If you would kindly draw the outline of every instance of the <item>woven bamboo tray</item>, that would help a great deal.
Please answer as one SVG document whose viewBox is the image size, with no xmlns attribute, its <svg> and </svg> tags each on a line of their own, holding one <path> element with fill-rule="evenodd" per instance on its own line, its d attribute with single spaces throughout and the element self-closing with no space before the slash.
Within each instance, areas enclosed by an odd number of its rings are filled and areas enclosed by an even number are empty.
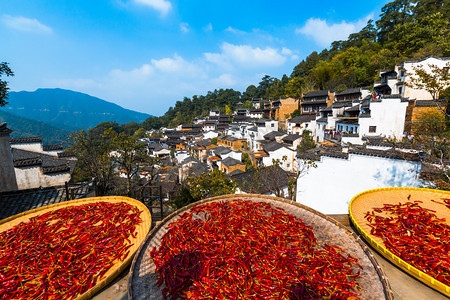
<svg viewBox="0 0 450 300">
<path fill-rule="evenodd" d="M 359 264 L 364 268 L 361 271 L 361 277 L 358 281 L 362 289 L 362 294 L 361 299 L 393 299 L 393 294 L 389 284 L 381 268 L 378 264 L 368 248 L 358 236 L 350 231 L 333 219 L 326 216 L 310 208 L 295 202 L 280 198 L 262 195 L 250 194 L 240 194 L 238 195 L 227 195 L 206 199 L 187 206 L 176 211 L 167 217 L 150 232 L 145 241 L 140 248 L 132 263 L 128 280 L 128 293 L 129 299 L 139 300 L 142 299 L 162 299 L 162 292 L 163 285 L 159 288 L 156 283 L 158 279 L 152 259 L 150 257 L 150 252 L 154 246 L 159 247 L 162 237 L 167 231 L 168 225 L 179 219 L 182 214 L 189 211 L 194 206 L 214 201 L 224 201 L 238 199 L 269 203 L 273 206 L 282 208 L 287 212 L 303 220 L 305 224 L 312 227 L 319 245 L 325 243 L 334 244 L 340 247 L 359 260 Z"/>
<path fill-rule="evenodd" d="M 383 204 L 395 204 L 418 200 L 423 201 L 420 205 L 421 207 L 431 209 L 436 211 L 436 215 L 440 218 L 445 218 L 448 225 L 450 225 L 450 210 L 444 206 L 431 201 L 431 199 L 436 200 L 443 198 L 450 198 L 450 192 L 428 189 L 404 187 L 396 188 L 384 188 L 369 190 L 355 196 L 351 201 L 349 207 L 349 213 L 351 221 L 362 236 L 373 248 L 386 258 L 406 272 L 427 285 L 450 298 L 450 287 L 435 279 L 409 264 L 391 252 L 383 246 L 383 239 L 370 234 L 371 229 L 367 221 L 364 217 L 365 213 L 377 207 L 383 207 Z M 410 201 L 406 198 L 411 195 Z"/>
<path fill-rule="evenodd" d="M 0 221 L 0 232 L 7 230 L 22 222 L 27 222 L 32 217 L 43 214 L 47 212 L 71 206 L 77 206 L 90 203 L 99 202 L 112 202 L 110 203 L 124 202 L 136 206 L 139 210 L 143 211 L 141 214 L 142 223 L 137 226 L 137 233 L 136 238 L 129 238 L 133 245 L 133 246 L 129 248 L 129 253 L 125 260 L 114 265 L 105 273 L 105 279 L 102 280 L 89 290 L 75 299 L 80 300 L 89 299 L 108 284 L 130 264 L 134 255 L 147 235 L 151 227 L 151 216 L 149 211 L 144 204 L 134 199 L 126 197 L 113 196 L 111 197 L 97 197 L 87 198 L 59 203 L 27 211 L 10 217 Z"/>
</svg>

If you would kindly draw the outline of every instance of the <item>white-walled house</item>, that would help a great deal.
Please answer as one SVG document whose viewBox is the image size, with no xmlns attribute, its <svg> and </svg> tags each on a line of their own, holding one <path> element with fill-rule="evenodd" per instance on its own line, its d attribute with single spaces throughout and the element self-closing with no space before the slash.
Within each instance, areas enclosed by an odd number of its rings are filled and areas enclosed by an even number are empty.
<svg viewBox="0 0 450 300">
<path fill-rule="evenodd" d="M 358 121 L 359 123 L 359 138 L 378 136 L 394 139 L 401 140 L 403 137 L 405 125 L 406 109 L 409 102 L 397 97 L 386 97 L 384 98 L 370 101 L 370 116 L 360 116 Z"/>
<path fill-rule="evenodd" d="M 369 155 L 349 151 L 349 155 L 341 155 L 336 157 L 323 155 L 316 161 L 317 168 L 311 168 L 300 176 L 297 182 L 297 194 L 296 201 L 319 211 L 325 214 L 348 214 L 349 201 L 357 194 L 370 189 L 388 187 L 400 187 L 404 186 L 413 187 L 419 187 L 422 183 L 418 176 L 421 166 L 420 161 L 416 161 Z M 302 169 L 303 160 L 299 159 L 300 169 Z"/>
<path fill-rule="evenodd" d="M 416 77 L 414 68 L 422 67 L 426 72 L 431 73 L 431 65 L 435 65 L 441 69 L 450 67 L 450 57 L 445 57 L 441 58 L 430 56 L 422 59 L 410 60 L 405 60 L 402 64 L 396 65 L 393 70 L 384 70 L 380 72 L 381 82 L 375 82 L 374 88 L 378 95 L 398 95 L 404 98 L 424 100 L 431 100 L 432 96 L 430 93 L 423 89 L 412 88 L 405 85 L 405 82 L 410 82 L 412 77 Z"/>
<path fill-rule="evenodd" d="M 264 166 L 269 166 L 273 165 L 273 160 L 277 160 L 280 162 L 280 166 L 283 170 L 291 172 L 296 172 L 298 166 L 296 156 L 296 151 L 287 147 L 288 146 L 276 142 L 272 142 L 267 144 L 263 147 L 264 151 L 269 155 L 262 158 L 262 162 Z"/>
<path fill-rule="evenodd" d="M 311 122 L 315 120 L 316 116 L 314 115 L 301 115 L 295 117 L 291 119 L 287 119 L 286 121 L 286 125 L 287 133 L 290 134 L 297 134 L 301 135 L 305 129 L 312 131 L 314 131 L 312 129 Z"/>
</svg>

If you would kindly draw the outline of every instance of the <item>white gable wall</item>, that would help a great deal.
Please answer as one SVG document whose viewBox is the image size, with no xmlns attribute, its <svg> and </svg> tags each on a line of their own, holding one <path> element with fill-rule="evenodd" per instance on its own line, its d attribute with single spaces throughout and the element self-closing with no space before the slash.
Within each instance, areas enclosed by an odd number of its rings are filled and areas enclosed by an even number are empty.
<svg viewBox="0 0 450 300">
<path fill-rule="evenodd" d="M 420 162 L 415 162 L 354 154 L 350 154 L 348 159 L 335 158 L 322 156 L 320 161 L 316 162 L 318 168 L 311 168 L 305 175 L 301 175 L 297 182 L 297 196 L 296 201 L 319 211 L 325 214 L 348 214 L 349 201 L 357 194 L 369 189 L 389 187 L 403 187 L 401 186 L 417 187 L 421 186 L 421 182 L 418 178 L 418 174 L 420 170 Z"/>
</svg>

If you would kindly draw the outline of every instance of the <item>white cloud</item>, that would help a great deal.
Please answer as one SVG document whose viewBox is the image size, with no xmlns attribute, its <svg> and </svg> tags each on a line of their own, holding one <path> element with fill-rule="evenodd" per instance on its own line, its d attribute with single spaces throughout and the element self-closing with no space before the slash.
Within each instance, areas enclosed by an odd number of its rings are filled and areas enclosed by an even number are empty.
<svg viewBox="0 0 450 300">
<path fill-rule="evenodd" d="M 213 86 L 221 87 L 221 88 L 234 86 L 237 82 L 233 75 L 229 74 L 223 74 L 217 78 L 212 79 L 211 82 Z"/>
<path fill-rule="evenodd" d="M 370 15 L 354 22 L 349 22 L 343 21 L 339 23 L 331 24 L 328 23 L 327 20 L 323 20 L 319 18 L 312 18 L 308 19 L 304 26 L 300 28 L 297 28 L 295 32 L 298 34 L 302 34 L 313 38 L 318 45 L 323 47 L 327 47 L 334 41 L 343 40 L 347 39 L 350 34 L 357 32 L 367 24 L 367 21 L 374 16 Z"/>
<path fill-rule="evenodd" d="M 188 23 L 181 23 L 180 26 L 180 30 L 185 33 L 189 32 L 190 31 L 190 27 Z"/>
<path fill-rule="evenodd" d="M 286 53 L 289 49 L 285 49 L 283 54 L 283 49 L 280 54 L 278 49 L 268 47 L 264 49 L 258 47 L 254 48 L 248 45 L 234 45 L 224 42 L 221 47 L 222 53 L 206 53 L 204 54 L 207 61 L 229 69 L 234 66 L 239 67 L 255 68 L 256 67 L 274 67 L 279 66 L 285 63 L 287 57 L 293 53 Z"/>
<path fill-rule="evenodd" d="M 140 4 L 148 6 L 160 12 L 162 16 L 165 16 L 171 10 L 172 6 L 171 2 L 170 2 L 166 0 L 134 0 L 134 2 Z"/>
<path fill-rule="evenodd" d="M 226 28 L 225 31 L 230 32 L 236 34 L 244 34 L 247 32 L 237 29 L 233 28 L 230 26 Z"/>
<path fill-rule="evenodd" d="M 202 29 L 206 32 L 211 32 L 213 29 L 213 27 L 211 23 L 209 23 Z"/>
<path fill-rule="evenodd" d="M 15 17 L 8 15 L 2 15 L 1 20 L 6 26 L 19 31 L 30 32 L 47 33 L 51 33 L 52 29 L 49 27 L 41 23 L 36 19 L 32 19 L 20 16 L 16 17 Z"/>
<path fill-rule="evenodd" d="M 193 75 L 200 76 L 202 72 L 200 68 L 196 64 L 189 62 L 185 60 L 179 55 L 175 54 L 173 58 L 163 58 L 159 60 L 153 59 L 151 61 L 152 66 L 156 69 L 162 73 L 171 73 L 172 75 L 189 74 L 189 76 Z"/>
</svg>

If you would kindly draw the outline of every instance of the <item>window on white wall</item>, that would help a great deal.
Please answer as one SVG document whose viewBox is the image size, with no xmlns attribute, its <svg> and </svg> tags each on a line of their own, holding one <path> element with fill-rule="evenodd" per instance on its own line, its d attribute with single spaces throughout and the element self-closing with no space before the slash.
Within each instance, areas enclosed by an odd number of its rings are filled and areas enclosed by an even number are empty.
<svg viewBox="0 0 450 300">
<path fill-rule="evenodd" d="M 369 126 L 369 133 L 375 133 L 376 131 L 376 126 Z"/>
</svg>

